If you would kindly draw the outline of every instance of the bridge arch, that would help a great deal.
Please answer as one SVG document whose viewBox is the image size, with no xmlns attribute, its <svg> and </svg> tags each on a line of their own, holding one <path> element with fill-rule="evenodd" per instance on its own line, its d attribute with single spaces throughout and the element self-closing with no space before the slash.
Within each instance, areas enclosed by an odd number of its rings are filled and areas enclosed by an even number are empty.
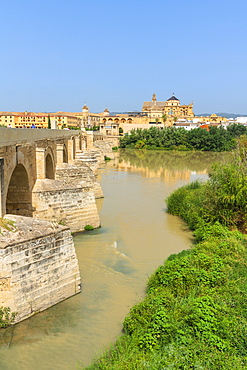
<svg viewBox="0 0 247 370">
<path fill-rule="evenodd" d="M 63 163 L 68 163 L 68 150 L 66 144 L 64 144 L 63 147 Z"/>
<path fill-rule="evenodd" d="M 78 138 L 79 140 L 79 149 L 81 152 L 82 148 L 82 138 L 80 134 Z"/>
<path fill-rule="evenodd" d="M 6 213 L 7 213 L 25 216 L 32 217 L 32 197 L 30 185 L 27 171 L 23 164 L 18 164 L 13 171 L 9 182 L 6 199 Z"/>
<path fill-rule="evenodd" d="M 45 164 L 45 178 L 50 179 L 55 179 L 55 175 L 53 163 L 52 159 L 50 154 L 48 154 L 46 155 Z"/>
<path fill-rule="evenodd" d="M 55 164 L 53 152 L 51 148 L 49 147 L 47 147 L 45 151 L 45 178 L 50 179 L 55 179 Z"/>
<path fill-rule="evenodd" d="M 76 154 L 76 145 L 75 138 L 73 135 L 72 140 L 73 145 L 72 148 L 72 158 L 74 161 Z"/>
</svg>

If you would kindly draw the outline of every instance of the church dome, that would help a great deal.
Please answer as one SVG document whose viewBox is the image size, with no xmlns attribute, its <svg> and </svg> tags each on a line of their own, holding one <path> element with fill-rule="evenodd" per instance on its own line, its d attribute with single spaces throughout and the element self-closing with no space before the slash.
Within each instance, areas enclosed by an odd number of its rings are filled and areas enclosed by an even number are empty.
<svg viewBox="0 0 247 370">
<path fill-rule="evenodd" d="M 179 101 L 179 99 L 178 99 L 173 95 L 172 97 L 167 100 L 168 101 L 174 100 Z"/>
</svg>

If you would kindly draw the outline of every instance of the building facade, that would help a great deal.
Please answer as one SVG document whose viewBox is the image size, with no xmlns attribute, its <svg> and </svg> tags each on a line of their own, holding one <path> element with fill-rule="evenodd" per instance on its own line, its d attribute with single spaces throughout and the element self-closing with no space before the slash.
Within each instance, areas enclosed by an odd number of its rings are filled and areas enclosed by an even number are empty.
<svg viewBox="0 0 247 370">
<path fill-rule="evenodd" d="M 29 128 L 34 127 L 39 128 L 76 129 L 98 130 L 103 134 L 109 136 L 115 136 L 120 134 L 126 134 L 134 129 L 141 128 L 141 129 L 153 127 L 157 127 L 161 129 L 170 126 L 185 126 L 189 128 L 203 124 L 212 124 L 225 125 L 228 120 L 224 117 L 213 114 L 209 116 L 195 116 L 193 109 L 193 103 L 186 105 L 181 105 L 180 100 L 173 95 L 168 99 L 164 101 L 158 101 L 155 93 L 150 101 L 145 101 L 142 107 L 142 111 L 111 115 L 107 107 L 102 113 L 91 113 L 89 107 L 85 104 L 80 112 L 67 112 L 45 113 L 23 112 L 0 112 L 0 125 L 3 126 L 17 128 Z"/>
<path fill-rule="evenodd" d="M 186 105 L 181 105 L 180 100 L 173 95 L 172 97 L 165 101 L 157 101 L 156 94 L 153 94 L 151 101 L 147 101 L 143 103 L 142 111 L 146 113 L 149 118 L 153 121 L 157 122 L 163 122 L 167 126 L 171 126 L 178 119 L 183 119 L 190 120 L 194 117 L 193 108 L 193 103 Z"/>
<path fill-rule="evenodd" d="M 0 125 L 3 126 L 15 128 L 46 128 L 50 127 L 59 129 L 68 128 L 81 128 L 81 118 L 77 117 L 71 113 L 60 112 L 54 113 L 39 113 L 29 112 L 0 112 Z"/>
</svg>

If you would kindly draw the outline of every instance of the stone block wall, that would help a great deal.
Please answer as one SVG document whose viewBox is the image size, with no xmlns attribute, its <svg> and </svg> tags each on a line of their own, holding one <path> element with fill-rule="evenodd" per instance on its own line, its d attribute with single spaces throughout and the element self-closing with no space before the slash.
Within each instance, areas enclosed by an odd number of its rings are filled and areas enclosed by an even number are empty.
<svg viewBox="0 0 247 370">
<path fill-rule="evenodd" d="M 81 283 L 78 263 L 71 233 L 68 227 L 63 226 L 53 223 L 32 218 L 14 215 L 6 215 L 4 219 L 9 219 L 14 222 L 14 226 L 11 226 L 9 231 L 1 226 L 0 243 L 0 306 L 10 307 L 13 312 L 17 312 L 16 322 L 18 322 L 40 311 L 42 311 L 63 300 L 81 291 Z"/>
<path fill-rule="evenodd" d="M 101 141 L 99 140 L 94 142 L 94 146 L 105 156 L 111 159 L 114 159 L 114 154 L 111 147 L 118 146 L 113 144 L 113 141 Z"/>
<path fill-rule="evenodd" d="M 103 193 L 102 188 L 96 176 L 98 176 L 89 168 L 90 167 L 81 160 L 74 160 L 72 164 L 63 163 L 59 165 L 57 165 L 56 170 L 56 174 L 55 179 L 65 181 L 68 183 L 74 181 L 79 183 L 83 181 L 88 187 L 92 187 L 94 191 L 95 198 L 97 199 L 103 197 Z"/>
<path fill-rule="evenodd" d="M 87 165 L 93 172 L 93 173 L 97 173 L 98 167 L 99 169 L 100 164 L 104 162 L 104 154 L 101 150 L 97 148 L 93 148 L 93 149 L 85 151 L 86 152 L 77 152 L 76 155 L 76 161 L 80 161 Z"/>
<path fill-rule="evenodd" d="M 84 230 L 84 226 L 90 225 L 96 228 L 100 226 L 100 221 L 95 199 L 93 187 L 89 187 L 83 182 L 78 183 L 73 181 L 69 183 L 66 181 L 44 179 L 46 180 L 37 180 L 32 193 L 32 200 L 34 209 L 33 216 L 34 217 L 47 220 L 54 220 L 58 222 L 69 226 L 72 232 L 76 232 Z"/>
</svg>

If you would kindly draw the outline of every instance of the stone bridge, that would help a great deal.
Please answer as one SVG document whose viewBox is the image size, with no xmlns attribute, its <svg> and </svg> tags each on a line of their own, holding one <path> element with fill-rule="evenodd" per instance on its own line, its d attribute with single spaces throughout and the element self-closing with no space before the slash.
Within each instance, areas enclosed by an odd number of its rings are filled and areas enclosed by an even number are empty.
<svg viewBox="0 0 247 370">
<path fill-rule="evenodd" d="M 101 187 L 96 177 L 97 168 L 104 159 L 105 154 L 110 158 L 112 154 L 111 146 L 102 135 L 90 132 L 63 130 L 19 129 L 0 128 L 0 285 L 0 306 L 7 307 L 17 314 L 15 322 L 25 319 L 81 291 L 81 281 L 78 263 L 71 233 L 83 230 L 86 225 L 90 225 L 94 227 L 100 227 L 100 221 L 96 205 L 95 199 L 103 196 Z"/>
<path fill-rule="evenodd" d="M 107 151 L 112 151 L 103 140 L 103 135 L 95 135 L 91 132 L 63 130 L 16 129 L 0 128 L 0 218 L 7 214 L 12 214 L 56 221 L 70 227 L 72 231 L 81 231 L 87 223 L 97 228 L 100 224 L 95 198 L 102 197 L 102 190 L 95 176 L 95 171 Z M 100 148 L 105 148 L 105 154 Z"/>
</svg>

